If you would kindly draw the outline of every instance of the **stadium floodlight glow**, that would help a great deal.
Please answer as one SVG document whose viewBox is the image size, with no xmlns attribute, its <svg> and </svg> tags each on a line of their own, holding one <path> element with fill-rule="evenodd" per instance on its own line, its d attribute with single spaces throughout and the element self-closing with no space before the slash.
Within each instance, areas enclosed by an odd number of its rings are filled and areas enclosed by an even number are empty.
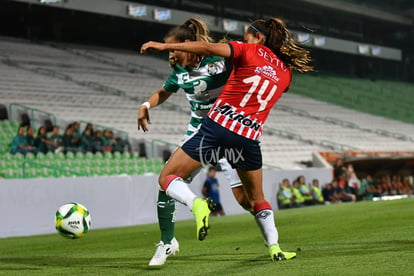
<svg viewBox="0 0 414 276">
<path fill-rule="evenodd" d="M 372 47 L 371 50 L 371 54 L 374 56 L 380 56 L 382 51 L 381 47 Z"/>
<path fill-rule="evenodd" d="M 160 21 L 164 21 L 168 20 L 172 18 L 171 10 L 165 9 L 154 9 L 154 19 Z"/>
<path fill-rule="evenodd" d="M 224 19 L 223 22 L 223 26 L 224 30 L 230 32 L 238 30 L 238 23 L 237 21 Z"/>
<path fill-rule="evenodd" d="M 313 40 L 314 45 L 320 47 L 325 46 L 326 42 L 326 38 L 324 37 L 314 37 Z"/>
<path fill-rule="evenodd" d="M 40 3 L 45 4 L 50 4 L 62 2 L 62 0 L 39 0 Z"/>
<path fill-rule="evenodd" d="M 360 44 L 358 46 L 358 53 L 361 54 L 369 54 L 370 49 L 368 45 L 364 45 Z"/>
<path fill-rule="evenodd" d="M 134 5 L 130 4 L 129 6 L 128 4 L 128 8 L 127 12 L 129 16 L 134 17 L 139 17 L 146 16 L 147 14 L 147 7 L 144 5 Z"/>
<path fill-rule="evenodd" d="M 309 41 L 310 39 L 310 34 L 306 33 L 299 33 L 298 32 L 297 37 L 298 42 L 303 43 L 305 43 Z"/>
</svg>

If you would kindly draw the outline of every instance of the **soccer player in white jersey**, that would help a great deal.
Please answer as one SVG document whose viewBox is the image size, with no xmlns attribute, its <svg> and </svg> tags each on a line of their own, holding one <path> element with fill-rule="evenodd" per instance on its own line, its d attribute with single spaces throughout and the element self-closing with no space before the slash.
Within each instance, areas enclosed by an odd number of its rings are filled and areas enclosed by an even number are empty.
<svg viewBox="0 0 414 276">
<path fill-rule="evenodd" d="M 149 109 L 161 104 L 181 88 L 184 90 L 191 107 L 191 117 L 185 138 L 190 137 L 197 129 L 220 93 L 230 74 L 232 65 L 221 57 L 196 55 L 178 51 L 171 51 L 169 54 L 170 63 L 173 69 L 170 75 L 164 84 L 163 87 L 153 93 L 145 103 L 139 108 L 138 117 L 138 128 L 148 132 L 149 114 Z M 161 232 L 161 240 L 157 245 L 155 254 L 148 264 L 151 266 L 159 266 L 164 264 L 168 256 L 176 253 L 179 249 L 179 244 L 176 239 L 174 234 L 176 201 L 168 196 L 161 188 L 158 195 L 157 208 L 157 212 L 159 224 Z M 206 25 L 202 20 L 191 18 L 184 23 L 174 28 L 165 36 L 166 43 L 173 43 L 191 41 L 200 41 L 211 42 L 212 40 Z M 236 199 L 246 210 L 251 210 L 251 206 L 248 200 L 240 180 L 236 172 L 225 159 L 221 159 L 220 164 L 222 169 L 225 173 Z M 195 175 L 200 169 L 196 169 L 191 175 Z"/>
<path fill-rule="evenodd" d="M 291 35 L 283 21 L 277 18 L 271 18 L 267 20 L 255 20 L 247 29 L 244 35 L 244 42 L 216 43 L 201 42 L 175 43 L 166 43 L 148 42 L 141 46 L 141 54 L 150 49 L 155 50 L 182 51 L 200 55 L 215 55 L 223 57 L 232 62 L 233 70 L 223 90 L 195 134 L 185 141 L 181 147 L 175 151 L 161 173 L 159 179 L 159 183 L 169 196 L 189 207 L 193 213 L 196 221 L 198 236 L 205 236 L 209 227 L 208 218 L 210 211 L 206 202 L 194 194 L 183 180 L 189 173 L 207 161 L 214 165 L 217 161 L 215 156 L 226 157 L 230 164 L 235 167 L 251 202 L 256 221 L 262 233 L 272 260 L 284 260 L 296 258 L 296 252 L 283 252 L 279 246 L 278 233 L 275 225 L 272 207 L 264 196 L 262 185 L 262 159 L 259 139 L 270 111 L 284 92 L 288 90 L 292 77 L 292 69 L 302 72 L 311 71 L 309 51 L 299 47 Z"/>
</svg>

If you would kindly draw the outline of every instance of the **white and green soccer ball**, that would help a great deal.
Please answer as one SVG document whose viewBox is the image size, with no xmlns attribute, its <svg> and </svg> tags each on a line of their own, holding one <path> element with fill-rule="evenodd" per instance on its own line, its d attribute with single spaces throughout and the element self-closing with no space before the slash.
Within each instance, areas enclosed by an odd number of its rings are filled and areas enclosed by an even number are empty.
<svg viewBox="0 0 414 276">
<path fill-rule="evenodd" d="M 91 223 L 91 218 L 89 212 L 86 207 L 79 203 L 72 202 L 62 205 L 57 211 L 55 217 L 55 227 L 58 232 L 63 236 L 67 238 L 74 239 L 79 238 L 85 235 L 89 231 Z"/>
</svg>

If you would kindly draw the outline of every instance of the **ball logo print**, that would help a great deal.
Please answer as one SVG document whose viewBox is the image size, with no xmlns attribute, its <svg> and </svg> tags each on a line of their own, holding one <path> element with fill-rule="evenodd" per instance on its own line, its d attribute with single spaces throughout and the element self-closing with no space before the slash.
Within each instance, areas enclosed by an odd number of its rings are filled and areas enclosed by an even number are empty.
<svg viewBox="0 0 414 276">
<path fill-rule="evenodd" d="M 256 213 L 256 217 L 262 219 L 266 219 L 270 214 L 271 216 L 271 212 L 267 211 L 263 211 L 259 212 L 257 215 Z"/>
<path fill-rule="evenodd" d="M 79 203 L 72 202 L 62 205 L 57 211 L 55 217 L 55 227 L 58 232 L 63 236 L 67 238 L 74 239 L 82 237 L 89 231 L 91 223 L 91 218 L 89 212 L 86 207 Z"/>
</svg>

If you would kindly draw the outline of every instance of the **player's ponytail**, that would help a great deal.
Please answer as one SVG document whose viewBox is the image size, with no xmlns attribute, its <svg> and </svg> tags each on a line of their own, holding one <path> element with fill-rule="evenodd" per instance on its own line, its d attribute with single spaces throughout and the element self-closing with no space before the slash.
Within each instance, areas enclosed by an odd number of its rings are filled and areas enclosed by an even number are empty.
<svg viewBox="0 0 414 276">
<path fill-rule="evenodd" d="M 290 68 L 301 72 L 314 71 L 313 67 L 308 64 L 311 60 L 309 51 L 299 46 L 297 41 L 295 41 L 284 22 L 278 18 L 271 18 L 266 20 L 259 19 L 254 21 L 248 31 L 258 32 L 262 33 L 266 38 L 264 45 L 269 48 Z"/>
<path fill-rule="evenodd" d="M 180 42 L 185 42 L 186 40 L 193 41 L 197 41 L 212 42 L 213 40 L 210 35 L 207 26 L 205 22 L 199 19 L 194 18 L 190 18 L 183 24 L 175 27 L 169 31 L 165 38 L 174 38 Z"/>
</svg>

